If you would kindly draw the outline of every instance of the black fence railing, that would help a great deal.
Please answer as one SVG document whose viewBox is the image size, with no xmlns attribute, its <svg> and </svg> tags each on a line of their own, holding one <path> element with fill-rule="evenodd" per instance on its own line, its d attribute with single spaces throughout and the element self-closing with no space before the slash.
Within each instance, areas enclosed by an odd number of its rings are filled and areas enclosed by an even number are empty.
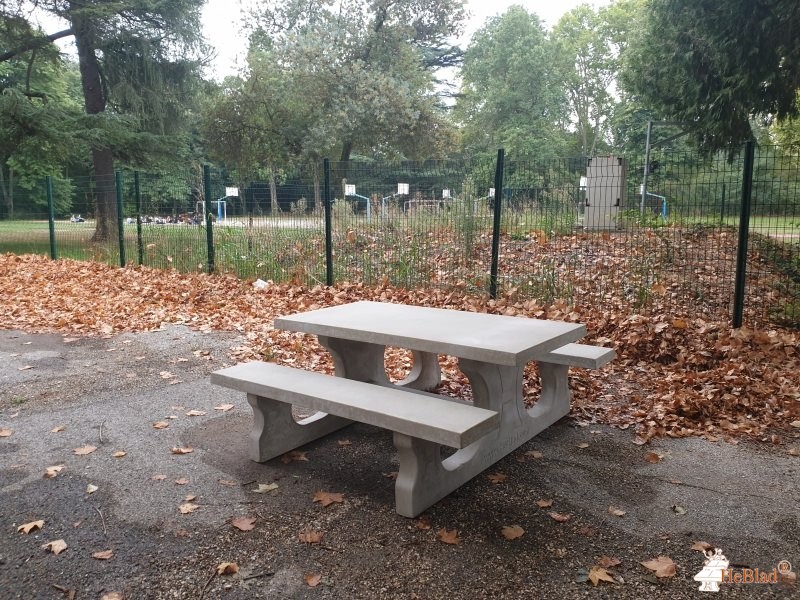
<svg viewBox="0 0 800 600">
<path fill-rule="evenodd" d="M 3 190 L 5 201 L 0 208 L 0 251 L 43 254 L 120 264 L 136 264 L 187 271 L 232 272 L 243 278 L 293 282 L 310 285 L 348 281 L 374 285 L 384 282 L 407 288 L 440 287 L 539 301 L 593 303 L 638 311 L 679 305 L 704 319 L 736 319 L 736 309 L 743 311 L 745 324 L 800 325 L 800 153 L 773 147 L 755 148 L 750 179 L 745 180 L 745 153 L 731 160 L 660 149 L 651 152 L 645 188 L 643 158 L 608 156 L 552 161 L 498 161 L 330 162 L 292 171 L 265 170 L 266 175 L 237 182 L 210 168 L 167 174 L 120 172 L 113 181 L 55 177 L 29 190 Z M 98 211 L 98 202 L 106 202 L 105 211 Z"/>
</svg>

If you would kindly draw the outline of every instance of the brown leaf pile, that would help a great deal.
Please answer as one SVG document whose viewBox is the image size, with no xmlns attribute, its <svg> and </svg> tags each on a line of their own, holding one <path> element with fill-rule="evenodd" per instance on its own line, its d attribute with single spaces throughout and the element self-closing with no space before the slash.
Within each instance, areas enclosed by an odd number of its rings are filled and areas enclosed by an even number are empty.
<svg viewBox="0 0 800 600">
<path fill-rule="evenodd" d="M 200 331 L 222 330 L 242 332 L 248 342 L 230 351 L 234 360 L 267 360 L 330 373 L 334 367 L 328 355 L 311 336 L 271 328 L 274 317 L 363 299 L 585 323 L 590 334 L 582 341 L 616 348 L 617 358 L 600 371 L 572 370 L 573 417 L 582 422 L 607 423 L 635 430 L 640 437 L 702 435 L 710 439 L 743 435 L 780 442 L 780 434 L 800 417 L 800 334 L 787 330 L 732 330 L 728 324 L 698 315 L 691 307 L 675 302 L 642 314 L 621 303 L 619 310 L 560 301 L 546 305 L 509 295 L 493 300 L 456 290 L 402 290 L 385 284 L 373 288 L 345 282 L 329 288 L 321 285 L 310 288 L 292 284 L 275 284 L 262 291 L 230 275 L 189 274 L 145 268 L 116 268 L 100 264 L 0 254 L 0 321 L 6 327 L 34 332 L 55 331 L 68 335 L 110 335 L 121 332 L 159 329 L 164 324 L 184 324 Z M 445 377 L 439 393 L 469 398 L 471 388 L 452 357 L 440 358 Z M 388 349 L 387 366 L 391 378 L 402 378 L 411 366 L 407 351 Z M 534 364 L 526 369 L 525 392 L 532 403 L 538 397 L 538 376 Z"/>
</svg>

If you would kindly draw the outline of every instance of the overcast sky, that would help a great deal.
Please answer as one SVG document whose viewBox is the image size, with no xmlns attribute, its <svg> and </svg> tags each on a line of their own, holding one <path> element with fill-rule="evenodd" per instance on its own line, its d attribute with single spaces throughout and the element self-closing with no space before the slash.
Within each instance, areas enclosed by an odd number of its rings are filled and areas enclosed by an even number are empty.
<svg viewBox="0 0 800 600">
<path fill-rule="evenodd" d="M 204 10 L 203 19 L 205 36 L 217 49 L 217 57 L 213 65 L 213 74 L 219 78 L 235 72 L 243 63 L 243 57 L 246 50 L 246 39 L 242 32 L 242 7 L 253 4 L 256 0 L 208 0 Z M 541 18 L 547 27 L 553 26 L 564 13 L 581 4 L 589 4 L 596 7 L 608 4 L 608 0 L 467 0 L 467 10 L 471 15 L 467 24 L 465 35 L 460 42 L 465 45 L 470 37 L 485 21 L 489 17 L 502 13 L 513 4 L 521 5 Z"/>
</svg>

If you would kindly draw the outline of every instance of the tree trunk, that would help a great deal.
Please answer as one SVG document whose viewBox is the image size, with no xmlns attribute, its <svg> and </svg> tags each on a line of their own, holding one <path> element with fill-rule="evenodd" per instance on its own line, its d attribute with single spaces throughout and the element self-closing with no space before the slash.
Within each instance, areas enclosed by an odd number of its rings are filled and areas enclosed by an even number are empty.
<svg viewBox="0 0 800 600">
<path fill-rule="evenodd" d="M 93 23 L 86 17 L 72 15 L 75 42 L 78 52 L 80 75 L 86 113 L 90 115 L 102 114 L 106 108 L 106 97 L 95 47 L 95 32 Z M 110 148 L 99 145 L 92 149 L 93 170 L 95 186 L 94 193 L 96 208 L 96 226 L 93 241 L 99 242 L 113 239 L 117 236 L 118 228 L 115 192 L 113 155 Z"/>
</svg>

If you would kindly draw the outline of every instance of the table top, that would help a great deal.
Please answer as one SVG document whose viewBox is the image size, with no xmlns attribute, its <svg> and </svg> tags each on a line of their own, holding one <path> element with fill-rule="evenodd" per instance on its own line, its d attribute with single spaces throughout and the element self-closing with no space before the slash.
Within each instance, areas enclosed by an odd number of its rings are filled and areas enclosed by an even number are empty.
<svg viewBox="0 0 800 600">
<path fill-rule="evenodd" d="M 405 305 L 366 301 L 360 301 L 277 318 L 274 322 L 274 328 L 315 334 L 321 336 L 393 346 L 503 365 L 520 366 L 568 343 L 575 342 L 587 333 L 583 324 Z"/>
</svg>

